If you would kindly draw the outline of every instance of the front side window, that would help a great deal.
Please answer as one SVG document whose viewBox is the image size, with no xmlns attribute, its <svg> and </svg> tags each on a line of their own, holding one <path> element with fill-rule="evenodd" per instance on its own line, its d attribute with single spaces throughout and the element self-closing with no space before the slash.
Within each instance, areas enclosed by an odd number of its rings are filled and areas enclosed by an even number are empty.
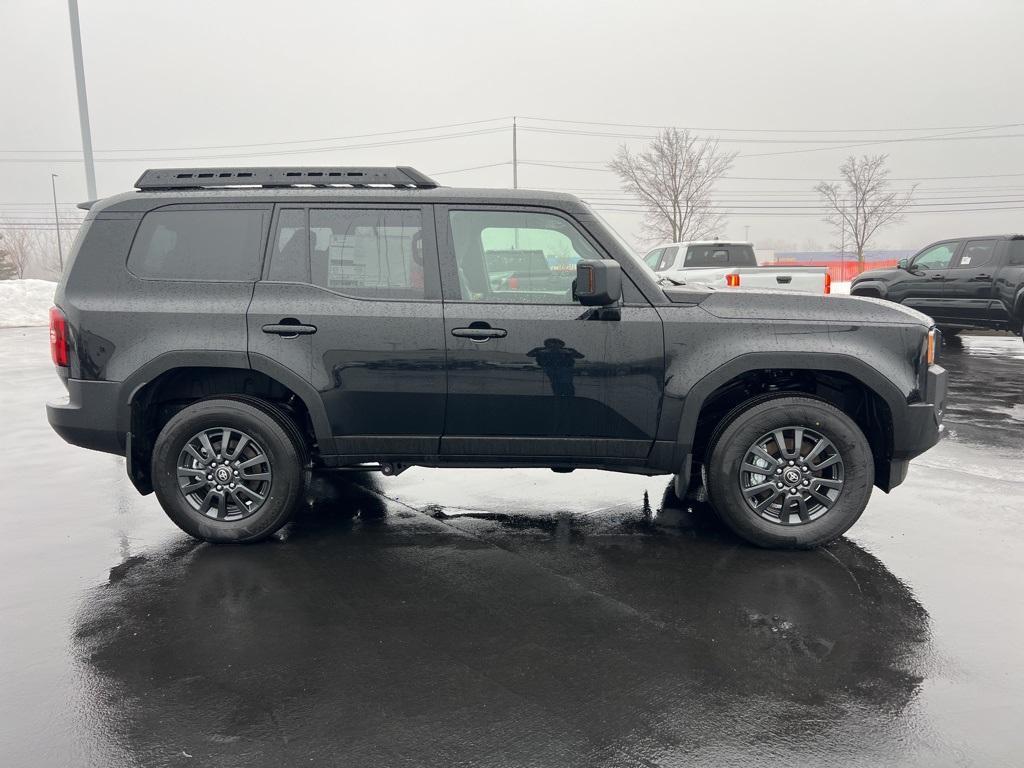
<svg viewBox="0 0 1024 768">
<path fill-rule="evenodd" d="M 661 258 L 666 249 L 660 248 L 662 249 L 656 249 L 647 254 L 644 258 L 644 262 L 653 270 L 658 270 L 661 262 Z"/>
<path fill-rule="evenodd" d="M 996 241 L 990 240 L 983 241 L 968 241 L 965 246 L 956 268 L 972 268 L 986 266 L 993 258 Z"/>
<path fill-rule="evenodd" d="M 451 211 L 450 223 L 461 296 L 462 300 L 516 303 L 544 303 L 573 304 L 572 287 L 578 261 L 602 258 L 575 227 L 561 217 L 544 213 L 500 211 Z"/>
<path fill-rule="evenodd" d="M 425 298 L 422 215 L 419 210 L 312 209 L 309 213 L 310 280 L 313 284 L 344 294 L 357 297 L 417 300 Z M 301 227 L 297 234 L 302 238 Z"/>
<path fill-rule="evenodd" d="M 137 276 L 150 279 L 198 281 L 255 281 L 259 276 L 265 213 L 259 210 L 239 209 L 176 210 L 162 209 L 146 214 L 134 239 L 128 259 L 128 268 Z"/>
<path fill-rule="evenodd" d="M 1024 266 L 1024 240 L 1018 239 L 1009 242 L 1008 247 L 1008 259 L 1007 264 L 1011 266 Z"/>
<path fill-rule="evenodd" d="M 959 244 L 955 242 L 951 243 L 944 243 L 933 247 L 925 251 L 915 258 L 913 264 L 915 268 L 927 270 L 935 270 L 948 268 L 956 251 Z"/>
</svg>

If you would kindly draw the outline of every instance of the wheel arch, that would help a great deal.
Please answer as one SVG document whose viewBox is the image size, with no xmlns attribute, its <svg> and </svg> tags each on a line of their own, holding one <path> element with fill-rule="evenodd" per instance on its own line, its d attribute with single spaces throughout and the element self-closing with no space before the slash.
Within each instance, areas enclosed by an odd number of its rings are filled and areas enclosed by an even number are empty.
<svg viewBox="0 0 1024 768">
<path fill-rule="evenodd" d="M 749 353 L 740 356 L 705 375 L 691 389 L 684 403 L 678 429 L 675 459 L 675 466 L 688 473 L 693 462 L 703 460 L 708 441 L 721 419 L 744 401 L 774 392 L 813 395 L 845 410 L 850 409 L 872 447 L 878 486 L 885 488 L 889 482 L 889 458 L 892 454 L 894 417 L 906 406 L 906 396 L 880 372 L 859 359 L 842 354 L 772 353 Z"/>
<path fill-rule="evenodd" d="M 169 353 L 156 358 L 122 383 L 123 405 L 119 414 L 119 431 L 127 435 L 125 452 L 129 477 L 141 493 L 151 491 L 148 456 L 155 436 L 153 432 L 175 410 L 198 400 L 227 395 L 243 395 L 262 399 L 280 406 L 291 415 L 320 454 L 330 454 L 334 449 L 330 426 L 322 400 L 314 388 L 300 376 L 270 359 L 259 355 L 251 366 L 248 354 L 237 352 L 199 352 L 195 353 Z"/>
</svg>

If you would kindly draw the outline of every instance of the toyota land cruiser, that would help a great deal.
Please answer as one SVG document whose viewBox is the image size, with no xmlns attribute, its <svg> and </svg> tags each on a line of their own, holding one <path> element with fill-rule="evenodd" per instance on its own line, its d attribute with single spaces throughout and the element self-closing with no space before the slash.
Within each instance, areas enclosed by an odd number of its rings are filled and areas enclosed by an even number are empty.
<svg viewBox="0 0 1024 768">
<path fill-rule="evenodd" d="M 51 320 L 51 354 L 69 398 L 47 406 L 50 424 L 69 443 L 126 457 L 129 479 L 142 494 L 154 491 L 173 522 L 195 537 L 217 542 L 251 542 L 268 537 L 289 521 L 312 470 L 364 468 L 396 474 L 411 466 L 594 468 L 652 475 L 673 474 L 678 496 L 706 498 L 728 526 L 752 543 L 770 547 L 815 547 L 839 536 L 858 519 L 875 485 L 886 493 L 904 480 L 909 461 L 939 440 L 946 373 L 934 363 L 936 335 L 929 319 L 917 311 L 876 299 L 728 290 L 658 281 L 585 203 L 570 194 L 445 188 L 410 167 L 391 168 L 271 168 L 150 170 L 138 180 L 135 191 L 93 202 L 56 294 Z"/>
</svg>

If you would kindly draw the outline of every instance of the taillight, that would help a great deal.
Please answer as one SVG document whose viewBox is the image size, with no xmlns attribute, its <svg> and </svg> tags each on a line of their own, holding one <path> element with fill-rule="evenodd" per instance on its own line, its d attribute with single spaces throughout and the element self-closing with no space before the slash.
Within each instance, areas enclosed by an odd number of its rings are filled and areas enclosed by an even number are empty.
<svg viewBox="0 0 1024 768">
<path fill-rule="evenodd" d="M 726 275 L 726 285 L 729 287 L 740 287 L 740 273 L 731 273 Z"/>
<path fill-rule="evenodd" d="M 824 293 L 827 295 L 831 293 L 831 288 L 832 280 L 830 272 L 826 271 L 824 279 Z"/>
<path fill-rule="evenodd" d="M 938 331 L 934 328 L 929 330 L 926 341 L 926 364 L 929 366 L 934 364 L 936 355 L 936 338 Z"/>
<path fill-rule="evenodd" d="M 508 289 L 513 290 L 518 290 L 520 286 L 520 282 L 518 277 L 514 275 L 509 277 L 507 281 L 507 285 Z"/>
<path fill-rule="evenodd" d="M 49 312 L 50 342 L 51 357 L 54 364 L 59 367 L 67 367 L 69 360 L 69 348 L 66 317 L 58 307 L 52 307 Z"/>
</svg>

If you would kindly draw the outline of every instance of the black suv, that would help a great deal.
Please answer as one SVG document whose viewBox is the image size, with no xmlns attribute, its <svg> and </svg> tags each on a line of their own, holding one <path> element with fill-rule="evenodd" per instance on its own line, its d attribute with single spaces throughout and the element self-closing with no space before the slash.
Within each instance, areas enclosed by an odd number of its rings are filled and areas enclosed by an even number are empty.
<svg viewBox="0 0 1024 768">
<path fill-rule="evenodd" d="M 674 474 L 679 497 L 706 499 L 736 533 L 761 546 L 811 547 L 833 540 L 857 521 L 875 485 L 887 492 L 904 480 L 909 460 L 937 443 L 947 375 L 933 363 L 936 335 L 927 316 L 892 304 L 848 297 L 715 290 L 660 281 L 583 202 L 572 195 L 529 191 L 444 188 L 409 167 L 193 169 L 147 171 L 132 192 L 93 202 L 56 295 L 51 324 L 52 355 L 70 398 L 47 406 L 50 425 L 70 443 L 125 456 L 130 479 L 141 493 L 155 491 L 166 512 L 188 534 L 214 542 L 247 542 L 268 537 L 290 518 L 313 470 L 364 468 L 395 475 L 410 466 L 595 468 L 645 474 Z"/>
<path fill-rule="evenodd" d="M 851 295 L 882 298 L 914 308 L 934 318 L 944 335 L 953 335 L 966 328 L 986 328 L 1011 331 L 1019 335 L 1024 331 L 1024 235 L 1005 235 L 961 238 L 936 242 L 926 247 L 909 259 L 901 260 L 896 269 L 867 271 L 855 278 L 851 285 Z"/>
</svg>

